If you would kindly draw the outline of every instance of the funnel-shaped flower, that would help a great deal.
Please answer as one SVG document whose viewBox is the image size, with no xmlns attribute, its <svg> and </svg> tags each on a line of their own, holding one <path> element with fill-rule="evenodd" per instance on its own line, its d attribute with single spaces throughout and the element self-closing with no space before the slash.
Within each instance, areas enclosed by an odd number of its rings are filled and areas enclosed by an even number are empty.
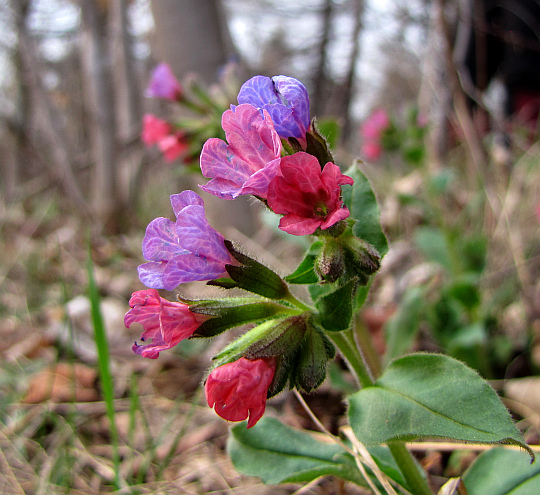
<svg viewBox="0 0 540 495">
<path fill-rule="evenodd" d="M 209 225 L 205 215 L 203 200 L 194 191 L 184 191 L 171 197 L 171 203 L 177 219 L 175 223 L 166 218 L 157 218 L 148 225 L 143 242 L 143 256 L 151 262 L 140 265 L 138 269 L 140 280 L 148 287 L 158 289 L 163 288 L 171 291 L 180 284 L 186 282 L 216 279 L 227 275 L 225 264 L 237 264 L 225 246 L 223 236 Z"/>
<path fill-rule="evenodd" d="M 299 152 L 292 155 L 283 157 L 280 164 L 279 173 L 272 181 L 268 190 L 268 205 L 276 213 L 285 215 L 280 221 L 279 228 L 290 234 L 297 235 L 313 234 L 319 227 L 323 230 L 348 217 L 350 213 L 341 200 L 341 192 L 340 185 L 347 184 L 353 184 L 353 179 L 341 173 L 338 166 L 330 162 L 325 165 L 322 171 L 318 161 L 315 157 L 303 152 Z"/>
<path fill-rule="evenodd" d="M 129 303 L 131 308 L 125 315 L 124 323 L 128 328 L 135 322 L 141 323 L 145 331 L 140 335 L 143 342 L 150 338 L 153 340 L 150 344 L 142 345 L 135 343 L 132 348 L 134 352 L 148 358 L 155 359 L 159 357 L 159 352 L 173 347 L 181 341 L 190 337 L 201 324 L 210 317 L 192 312 L 186 304 L 178 302 L 172 302 L 160 297 L 158 291 L 153 288 L 133 293 Z"/>
<path fill-rule="evenodd" d="M 275 129 L 280 137 L 286 139 L 293 137 L 304 140 L 310 124 L 310 108 L 308 92 L 301 82 L 291 77 L 281 75 L 272 77 L 256 76 L 250 79 L 243 84 L 238 95 L 239 104 L 247 103 L 268 112 L 272 119 Z"/>
<path fill-rule="evenodd" d="M 249 418 L 247 427 L 251 429 L 264 414 L 268 390 L 274 377 L 276 367 L 275 358 L 265 358 L 250 360 L 242 357 L 236 361 L 215 368 L 210 374 L 205 384 L 205 392 L 208 405 L 215 408 L 216 413 L 225 420 L 232 421 L 240 421 Z"/>
<path fill-rule="evenodd" d="M 152 73 L 149 85 L 146 91 L 145 95 L 149 97 L 155 97 L 175 101 L 180 99 L 182 95 L 182 88 L 169 65 L 165 63 L 160 63 L 155 68 Z"/>
<path fill-rule="evenodd" d="M 201 189 L 224 199 L 232 199 L 240 195 L 252 194 L 266 199 L 268 185 L 275 175 L 281 154 L 281 142 L 273 126 L 272 121 L 266 112 L 260 113 L 258 109 L 251 105 L 245 104 L 224 112 L 222 119 L 222 126 L 229 144 L 218 138 L 212 138 L 206 141 L 202 150 L 200 162 L 203 175 L 212 179 Z"/>
</svg>

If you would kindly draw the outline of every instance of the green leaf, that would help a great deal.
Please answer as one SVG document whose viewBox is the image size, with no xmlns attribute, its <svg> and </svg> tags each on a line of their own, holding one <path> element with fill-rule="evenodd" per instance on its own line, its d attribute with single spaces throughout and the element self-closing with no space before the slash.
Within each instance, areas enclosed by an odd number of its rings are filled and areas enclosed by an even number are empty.
<svg viewBox="0 0 540 495">
<path fill-rule="evenodd" d="M 233 427 L 228 441 L 227 450 L 235 467 L 241 474 L 260 477 L 265 484 L 275 484 L 289 482 L 308 482 L 325 475 L 333 475 L 366 487 L 366 483 L 358 471 L 351 456 L 347 455 L 343 448 L 336 444 L 317 441 L 315 437 L 305 431 L 297 430 L 282 424 L 275 418 L 263 417 L 252 429 L 247 429 L 245 421 Z"/>
<path fill-rule="evenodd" d="M 322 241 L 315 241 L 306 254 L 303 260 L 294 272 L 284 278 L 284 280 L 291 284 L 315 284 L 319 282 L 318 277 L 314 270 L 314 264 L 318 254 L 323 245 Z"/>
<path fill-rule="evenodd" d="M 414 237 L 415 242 L 417 246 L 424 254 L 428 260 L 438 263 L 446 269 L 450 271 L 452 270 L 452 265 L 450 252 L 447 240 L 441 231 L 435 228 L 429 227 L 420 227 L 416 229 Z"/>
<path fill-rule="evenodd" d="M 369 445 L 384 443 L 394 440 L 410 440 L 422 437 L 438 437 L 478 443 L 504 443 L 518 445 L 532 452 L 526 444 L 496 392 L 474 371 L 461 362 L 444 355 L 417 353 L 393 361 L 372 387 L 365 388 L 349 397 L 349 420 L 355 434 L 362 443 Z"/>
<path fill-rule="evenodd" d="M 317 118 L 317 125 L 319 133 L 326 139 L 329 147 L 334 150 L 337 148 L 341 130 L 340 126 L 335 118 Z"/>
<path fill-rule="evenodd" d="M 351 219 L 357 221 L 352 228 L 354 235 L 375 246 L 382 258 L 388 250 L 388 243 L 386 237 L 381 228 L 379 218 L 380 216 L 378 203 L 368 180 L 365 176 L 358 168 L 355 163 L 344 173 L 354 179 L 354 184 L 351 186 L 342 186 L 343 195 L 343 199 L 351 214 Z"/>
<path fill-rule="evenodd" d="M 425 297 L 423 288 L 414 287 L 406 292 L 402 303 L 397 311 L 387 322 L 385 326 L 385 330 L 387 343 L 386 349 L 385 360 L 387 362 L 409 351 L 415 339 L 420 325 L 422 312 L 425 305 Z"/>
<path fill-rule="evenodd" d="M 356 283 L 356 279 L 352 279 L 342 286 L 330 293 L 320 297 L 316 303 L 316 307 L 320 313 L 317 320 L 327 331 L 341 331 L 349 328 L 353 312 L 352 297 Z"/>
<path fill-rule="evenodd" d="M 501 448 L 495 448 L 481 454 L 463 476 L 463 481 L 469 495 L 536 495 L 540 493 L 540 463 L 531 464 L 529 458 L 525 452 Z"/>
</svg>

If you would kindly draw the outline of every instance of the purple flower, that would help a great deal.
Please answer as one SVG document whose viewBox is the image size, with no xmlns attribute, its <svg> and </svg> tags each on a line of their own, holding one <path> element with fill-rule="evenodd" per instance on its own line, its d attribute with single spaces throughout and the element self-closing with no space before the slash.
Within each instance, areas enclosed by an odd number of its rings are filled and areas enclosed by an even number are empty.
<svg viewBox="0 0 540 495">
<path fill-rule="evenodd" d="M 165 63 L 161 63 L 156 66 L 152 74 L 149 85 L 145 93 L 147 97 L 153 97 L 162 98 L 174 101 L 178 100 L 181 98 L 183 91 L 181 86 L 171 69 L 170 66 Z"/>
<path fill-rule="evenodd" d="M 250 79 L 243 84 L 238 95 L 239 104 L 248 103 L 260 109 L 268 112 L 274 123 L 275 130 L 281 138 L 286 139 L 292 137 L 303 140 L 310 125 L 310 108 L 308 92 L 301 82 L 291 77 L 281 75 L 272 77 L 256 76 Z"/>
<path fill-rule="evenodd" d="M 143 242 L 143 255 L 149 262 L 138 266 L 139 277 L 142 283 L 151 288 L 172 290 L 182 283 L 193 281 L 210 280 L 228 275 L 224 265 L 229 264 L 237 264 L 224 245 L 224 238 L 208 224 L 205 214 L 203 200 L 194 192 L 190 190 L 171 196 L 171 203 L 177 219 L 175 223 L 166 218 L 157 218 L 148 225 Z"/>
<path fill-rule="evenodd" d="M 200 188 L 224 199 L 233 199 L 240 195 L 252 194 L 266 199 L 268 185 L 275 175 L 280 162 L 281 152 L 281 141 L 275 130 L 271 119 L 266 111 L 261 112 L 253 106 L 248 104 L 243 104 L 224 112 L 222 118 L 222 126 L 229 144 L 218 138 L 212 138 L 206 141 L 202 149 L 200 162 L 202 174 L 211 180 Z"/>
</svg>

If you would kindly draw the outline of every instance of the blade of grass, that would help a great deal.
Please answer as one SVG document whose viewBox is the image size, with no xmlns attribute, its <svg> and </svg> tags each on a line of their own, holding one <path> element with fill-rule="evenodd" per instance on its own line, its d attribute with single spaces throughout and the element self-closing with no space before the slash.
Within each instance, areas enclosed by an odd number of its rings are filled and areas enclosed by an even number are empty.
<svg viewBox="0 0 540 495">
<path fill-rule="evenodd" d="M 109 347 L 102 314 L 100 306 L 101 297 L 96 284 L 94 274 L 90 246 L 89 242 L 88 263 L 88 289 L 91 306 L 91 313 L 98 358 L 98 364 L 100 380 L 106 406 L 107 414 L 110 424 L 111 441 L 113 450 L 113 463 L 115 475 L 115 485 L 116 489 L 121 489 L 120 465 L 120 461 L 118 445 L 119 439 L 115 421 L 114 392 L 113 381 L 110 369 L 110 362 Z"/>
</svg>

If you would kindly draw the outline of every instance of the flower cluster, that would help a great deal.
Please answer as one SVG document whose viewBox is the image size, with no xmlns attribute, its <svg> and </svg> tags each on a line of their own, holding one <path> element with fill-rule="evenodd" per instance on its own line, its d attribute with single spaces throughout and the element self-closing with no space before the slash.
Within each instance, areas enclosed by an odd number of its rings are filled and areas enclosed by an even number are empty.
<svg viewBox="0 0 540 495">
<path fill-rule="evenodd" d="M 203 144 L 208 134 L 208 128 L 215 129 L 219 128 L 220 117 L 229 104 L 226 94 L 230 86 L 237 86 L 233 70 L 222 70 L 223 75 L 218 86 L 209 90 L 205 89 L 194 80 L 185 86 L 181 85 L 168 64 L 160 63 L 154 69 L 145 92 L 145 97 L 164 100 L 168 107 L 168 114 L 173 115 L 166 120 L 148 112 L 143 116 L 141 139 L 148 148 L 155 144 L 162 154 L 165 161 L 170 163 L 179 159 L 186 165 L 192 164 L 198 157 Z"/>
<path fill-rule="evenodd" d="M 133 293 L 125 320 L 126 327 L 138 322 L 143 326 L 142 345 L 135 343 L 133 350 L 144 357 L 153 358 L 187 338 L 212 336 L 248 322 L 256 325 L 217 355 L 205 382 L 206 400 L 219 416 L 230 421 L 248 420 L 249 429 L 263 416 L 267 398 L 279 393 L 287 385 L 309 392 L 319 386 L 326 376 L 326 364 L 334 355 L 334 349 L 325 333 L 325 322 L 332 320 L 293 297 L 285 281 L 270 269 L 242 253 L 208 224 L 202 198 L 192 190 L 170 196 L 176 219 L 156 218 L 147 227 L 142 246 L 146 262 L 139 266 L 139 278 L 149 289 Z M 241 86 L 237 104 L 224 111 L 220 120 L 226 139 L 210 138 L 203 144 L 200 159 L 201 173 L 210 180 L 200 188 L 227 201 L 242 195 L 253 195 L 280 217 L 279 229 L 296 236 L 315 235 L 321 238 L 318 256 L 311 258 L 311 273 L 322 283 L 339 282 L 352 296 L 358 285 L 367 283 L 367 276 L 378 268 L 378 255 L 374 249 L 353 236 L 351 228 L 354 222 L 346 223 L 350 213 L 343 200 L 341 186 L 353 184 L 353 179 L 341 173 L 311 118 L 307 90 L 298 80 L 284 76 L 268 77 L 256 76 Z M 157 289 L 174 290 L 183 283 L 202 281 L 227 289 L 238 288 L 252 293 L 252 298 L 232 297 L 206 300 L 169 302 L 160 296 Z M 170 71 L 160 65 L 148 90 L 149 95 L 177 101 L 182 100 L 182 89 Z M 164 139 L 175 135 L 168 123 L 147 115 L 143 137 L 146 144 L 157 143 L 161 148 Z M 347 315 L 341 315 L 337 325 L 347 326 Z M 329 303 L 321 303 L 319 310 L 325 312 Z"/>
</svg>

